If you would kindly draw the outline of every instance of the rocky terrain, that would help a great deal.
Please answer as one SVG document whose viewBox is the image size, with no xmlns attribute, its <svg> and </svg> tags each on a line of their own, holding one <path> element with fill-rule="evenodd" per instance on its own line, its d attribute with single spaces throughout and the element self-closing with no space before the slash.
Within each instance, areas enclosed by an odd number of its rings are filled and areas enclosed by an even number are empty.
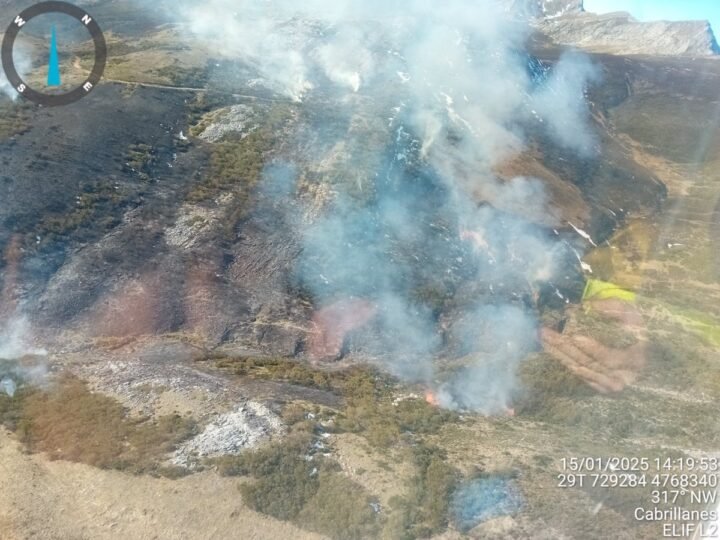
<svg viewBox="0 0 720 540">
<path fill-rule="evenodd" d="M 584 11 L 583 0 L 508 0 L 508 9 L 513 13 L 540 19 L 549 19 L 563 16 L 564 15 L 580 13 Z"/>
<path fill-rule="evenodd" d="M 351 18 L 272 18 L 253 10 L 208 29 L 197 5 L 157 3 L 138 16 L 138 2 L 94 1 L 92 11 L 107 33 L 110 55 L 104 83 L 79 104 L 46 110 L 0 94 L 0 423 L 0 536 L 11 538 L 125 537 L 202 538 L 254 537 L 415 538 L 657 538 L 658 524 L 636 522 L 631 509 L 647 502 L 647 493 L 556 487 L 559 459 L 572 456 L 715 456 L 720 436 L 715 416 L 720 385 L 719 187 L 717 166 L 720 156 L 717 46 L 707 26 L 694 23 L 638 23 L 623 15 L 598 16 L 582 12 L 582 1 L 514 2 L 511 13 L 533 19 L 529 28 L 467 21 L 462 1 L 441 12 L 432 31 L 398 16 L 392 33 L 360 11 Z M 88 54 L 82 46 L 67 56 L 64 69 L 80 74 Z M 214 0 L 203 8 L 225 14 L 226 2 Z M 439 42 L 452 62 L 435 62 Z M 455 28 L 464 28 L 473 39 L 456 39 Z"/>
<path fill-rule="evenodd" d="M 578 47 L 595 52 L 630 55 L 650 55 L 706 57 L 720 55 L 720 50 L 713 31 L 708 21 L 668 21 L 642 22 L 634 19 L 630 13 L 624 12 L 597 14 L 585 11 L 582 1 L 566 0 L 543 1 L 537 0 L 522 0 L 510 4 L 510 9 L 514 12 L 523 13 L 535 20 L 535 24 L 541 33 L 549 37 L 556 43 Z"/>
<path fill-rule="evenodd" d="M 639 22 L 627 13 L 615 13 L 600 15 L 585 13 L 578 13 L 570 16 L 544 21 L 540 24 L 541 30 L 558 43 L 576 46 L 592 51 L 619 54 L 681 56 L 715 56 L 720 54 L 720 49 L 710 24 L 706 21 L 679 22 L 675 21 Z"/>
</svg>

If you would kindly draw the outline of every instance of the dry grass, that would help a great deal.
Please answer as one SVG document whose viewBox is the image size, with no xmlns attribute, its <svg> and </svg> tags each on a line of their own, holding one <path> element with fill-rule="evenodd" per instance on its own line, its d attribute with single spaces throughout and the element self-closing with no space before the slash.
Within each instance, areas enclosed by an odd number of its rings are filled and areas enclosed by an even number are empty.
<svg viewBox="0 0 720 540">
<path fill-rule="evenodd" d="M 30 127 L 29 118 L 31 106 L 27 102 L 21 101 L 15 103 L 3 101 L 0 105 L 0 141 L 19 135 L 27 131 Z"/>
<path fill-rule="evenodd" d="M 195 426 L 192 421 L 175 415 L 163 417 L 154 421 L 129 417 L 126 410 L 115 400 L 102 394 L 92 392 L 85 383 L 73 377 L 65 376 L 47 391 L 36 391 L 22 396 L 16 428 L 20 438 L 33 452 L 45 452 L 50 458 L 78 462 L 102 468 L 120 469 L 138 473 L 142 472 L 175 475 L 178 471 L 163 468 L 162 463 L 165 455 L 172 450 L 177 443 L 194 434 Z"/>
</svg>

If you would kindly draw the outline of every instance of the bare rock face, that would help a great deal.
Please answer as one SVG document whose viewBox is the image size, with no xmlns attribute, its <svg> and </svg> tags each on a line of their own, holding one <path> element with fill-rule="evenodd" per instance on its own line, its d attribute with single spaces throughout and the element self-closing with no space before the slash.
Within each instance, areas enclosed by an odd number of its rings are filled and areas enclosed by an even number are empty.
<svg viewBox="0 0 720 540">
<path fill-rule="evenodd" d="M 583 4 L 583 0 L 535 0 L 536 9 L 543 18 L 554 18 L 569 14 L 581 13 L 584 11 Z"/>
<path fill-rule="evenodd" d="M 556 17 L 547 17 L 537 23 L 538 29 L 557 43 L 579 47 L 595 52 L 629 55 L 635 54 L 673 56 L 710 56 L 720 54 L 720 50 L 711 27 L 707 21 L 671 21 L 641 22 L 634 19 L 628 13 L 620 12 L 601 15 L 582 12 L 575 12 Z"/>
<path fill-rule="evenodd" d="M 279 418 L 263 404 L 256 402 L 248 401 L 236 410 L 217 416 L 202 432 L 192 439 L 182 444 L 176 451 L 171 460 L 174 465 L 192 467 L 195 461 L 203 457 L 217 457 L 227 455 L 236 455 L 245 449 L 255 447 L 260 443 L 283 430 L 283 425 Z"/>
<path fill-rule="evenodd" d="M 559 17 L 568 14 L 583 12 L 583 0 L 508 0 L 508 10 L 514 13 L 533 18 L 543 19 Z"/>
<path fill-rule="evenodd" d="M 710 56 L 720 54 L 720 48 L 708 21 L 667 21 L 641 22 L 634 19 L 628 12 L 618 12 L 601 15 L 585 12 L 582 0 L 505 0 L 508 11 L 522 18 L 529 18 L 535 27 L 558 44 L 580 47 L 594 52 L 629 55 L 698 56 Z"/>
</svg>

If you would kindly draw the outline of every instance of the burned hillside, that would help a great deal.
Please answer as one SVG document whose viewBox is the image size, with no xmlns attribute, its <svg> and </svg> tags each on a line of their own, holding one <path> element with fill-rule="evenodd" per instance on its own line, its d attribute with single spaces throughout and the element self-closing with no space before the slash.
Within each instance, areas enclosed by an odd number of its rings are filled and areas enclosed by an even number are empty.
<svg viewBox="0 0 720 540">
<path fill-rule="evenodd" d="M 34 107 L 0 86 L 0 458 L 14 465 L 0 488 L 0 536 L 11 536 L 31 522 L 38 537 L 146 537 L 163 527 L 169 536 L 343 538 L 518 537 L 657 538 L 660 526 L 635 520 L 631 510 L 647 502 L 644 492 L 556 487 L 561 458 L 571 456 L 715 456 L 720 434 L 714 415 L 720 388 L 718 288 L 718 112 L 716 59 L 604 54 L 557 44 L 543 28 L 581 29 L 582 1 L 501 2 L 496 10 L 456 0 L 437 10 L 422 2 L 292 2 L 280 0 L 270 15 L 262 2 L 249 2 L 241 14 L 232 0 L 143 4 L 133 1 L 105 0 L 86 5 L 105 26 L 109 55 L 104 82 L 80 102 L 63 108 Z M 63 69 L 78 77 L 89 61 L 87 48 L 66 52 Z"/>
</svg>

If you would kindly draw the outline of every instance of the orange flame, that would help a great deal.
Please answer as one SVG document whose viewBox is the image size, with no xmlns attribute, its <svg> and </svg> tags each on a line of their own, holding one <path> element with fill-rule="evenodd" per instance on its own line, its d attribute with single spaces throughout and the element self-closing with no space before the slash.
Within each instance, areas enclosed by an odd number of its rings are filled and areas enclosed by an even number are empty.
<svg viewBox="0 0 720 540">
<path fill-rule="evenodd" d="M 439 407 L 440 403 L 438 398 L 436 394 L 431 390 L 427 390 L 425 393 L 425 401 L 429 404 L 435 407 Z"/>
</svg>

